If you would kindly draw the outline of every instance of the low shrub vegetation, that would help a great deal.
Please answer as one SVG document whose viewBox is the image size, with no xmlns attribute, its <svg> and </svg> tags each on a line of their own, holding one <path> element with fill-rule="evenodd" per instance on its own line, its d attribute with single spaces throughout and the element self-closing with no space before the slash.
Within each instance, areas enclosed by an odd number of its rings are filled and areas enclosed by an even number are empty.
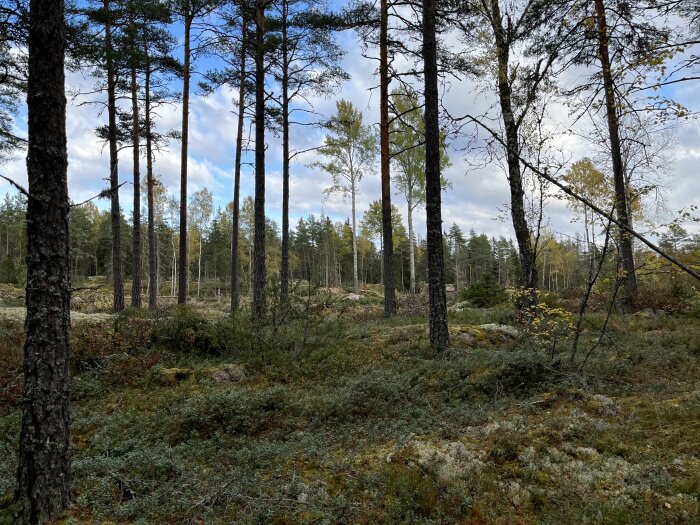
<svg viewBox="0 0 700 525">
<path fill-rule="evenodd" d="M 201 307 L 169 307 L 155 313 L 128 311 L 105 322 L 73 325 L 72 441 L 75 506 L 60 523 L 373 523 L 442 524 L 487 523 L 697 523 L 700 518 L 700 461 L 696 444 L 700 442 L 699 329 L 692 314 L 613 318 L 605 342 L 594 351 L 583 370 L 562 365 L 570 341 L 566 329 L 558 332 L 559 346 L 532 344 L 531 322 L 517 325 L 515 311 L 507 302 L 483 310 L 470 305 L 450 310 L 454 347 L 441 353 L 429 347 L 426 323 L 417 314 L 423 300 L 399 298 L 404 311 L 392 319 L 355 312 L 356 307 L 321 294 L 295 297 L 285 309 L 279 305 L 265 322 L 251 320 L 244 311 L 235 316 L 213 315 Z M 19 419 L 17 401 L 23 325 L 5 319 L 0 325 L 0 495 L 13 492 Z M 598 335 L 584 331 L 581 344 L 589 349 Z M 602 325 L 603 312 L 589 316 L 591 325 Z M 560 308 L 544 304 L 538 315 Z"/>
</svg>

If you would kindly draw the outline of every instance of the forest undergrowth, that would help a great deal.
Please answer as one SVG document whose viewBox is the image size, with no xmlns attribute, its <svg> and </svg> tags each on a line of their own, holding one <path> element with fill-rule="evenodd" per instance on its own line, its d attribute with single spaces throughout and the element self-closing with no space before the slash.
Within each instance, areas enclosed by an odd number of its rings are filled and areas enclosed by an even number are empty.
<svg viewBox="0 0 700 525">
<path fill-rule="evenodd" d="M 107 321 L 101 318 L 74 320 L 72 379 L 73 507 L 58 523 L 431 524 L 700 523 L 700 333 L 698 309 L 667 315 L 613 315 L 604 338 L 583 367 L 568 365 L 570 334 L 565 329 L 555 342 L 519 323 L 511 306 L 451 309 L 452 347 L 440 353 L 430 348 L 421 298 L 401 297 L 399 316 L 383 319 L 379 299 L 356 304 L 320 297 L 312 301 L 300 297 L 291 312 L 273 308 L 266 323 L 253 324 L 245 313 L 233 318 L 211 314 L 211 308 L 167 308 L 155 314 L 130 310 Z M 10 500 L 14 485 L 20 417 L 22 322 L 7 316 L 0 319 L 0 508 Z M 603 314 L 593 313 L 582 336 L 582 353 L 597 341 Z M 12 514 L 11 507 L 0 511 L 0 524 Z"/>
</svg>

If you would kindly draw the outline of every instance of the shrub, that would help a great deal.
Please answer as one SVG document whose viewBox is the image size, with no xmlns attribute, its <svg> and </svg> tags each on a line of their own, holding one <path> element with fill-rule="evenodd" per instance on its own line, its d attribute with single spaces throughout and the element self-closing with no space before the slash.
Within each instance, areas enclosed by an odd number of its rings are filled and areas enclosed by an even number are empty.
<svg viewBox="0 0 700 525">
<path fill-rule="evenodd" d="M 668 287 L 658 285 L 652 286 L 648 285 L 641 288 L 639 291 L 636 307 L 640 310 L 650 309 L 654 311 L 658 311 L 662 310 L 668 313 L 674 313 L 684 308 L 685 304 L 681 296 Z"/>
<path fill-rule="evenodd" d="M 160 320 L 154 325 L 150 335 L 150 343 L 178 353 L 192 353 L 208 355 L 221 355 L 223 349 L 221 340 L 213 324 L 191 308 L 185 305 L 179 305 L 168 312 L 172 314 Z"/>
<path fill-rule="evenodd" d="M 475 306 L 484 308 L 491 307 L 506 301 L 507 297 L 504 288 L 495 280 L 491 274 L 485 272 L 480 280 L 463 290 L 462 295 L 463 299 L 470 301 Z"/>
<path fill-rule="evenodd" d="M 172 420 L 175 441 L 181 441 L 193 436 L 209 438 L 218 433 L 224 433 L 240 435 L 255 435 L 274 426 L 284 425 L 282 416 L 289 398 L 289 392 L 281 386 L 259 391 L 244 391 L 238 390 L 218 391 L 189 398 L 176 411 Z"/>
</svg>

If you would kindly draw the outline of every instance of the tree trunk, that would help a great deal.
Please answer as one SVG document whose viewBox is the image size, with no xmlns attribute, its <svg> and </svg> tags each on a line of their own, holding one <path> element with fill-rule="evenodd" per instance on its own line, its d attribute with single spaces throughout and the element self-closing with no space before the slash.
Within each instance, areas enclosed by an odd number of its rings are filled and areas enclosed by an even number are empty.
<svg viewBox="0 0 700 525">
<path fill-rule="evenodd" d="M 239 241 L 240 219 L 240 185 L 242 156 L 245 98 L 246 59 L 247 51 L 247 20 L 244 16 L 242 23 L 241 37 L 242 41 L 241 50 L 241 64 L 239 94 L 237 130 L 235 161 L 234 191 L 231 247 L 231 311 L 233 312 L 239 308 Z"/>
<path fill-rule="evenodd" d="M 282 0 L 282 43 L 282 106 L 283 162 L 283 192 L 282 215 L 282 225 L 280 287 L 280 298 L 282 304 L 286 304 L 288 300 L 289 280 L 289 179 L 290 175 L 289 138 L 289 66 L 287 32 L 287 20 L 288 4 L 287 0 Z"/>
<path fill-rule="evenodd" d="M 352 226 L 353 266 L 353 274 L 354 290 L 356 294 L 360 291 L 358 271 L 358 256 L 357 243 L 356 220 L 356 192 L 354 174 L 352 176 L 351 188 L 352 214 Z"/>
<path fill-rule="evenodd" d="M 511 200 L 511 217 L 518 245 L 522 279 L 521 286 L 530 291 L 519 306 L 524 307 L 531 305 L 534 300 L 534 291 L 538 285 L 538 281 L 535 250 L 532 245 L 532 237 L 525 213 L 524 194 L 519 156 L 519 132 L 512 108 L 512 95 L 509 66 L 510 50 L 509 37 L 504 30 L 498 0 L 491 0 L 491 11 L 492 28 L 494 33 L 498 66 L 498 92 L 506 139 L 507 150 L 506 154 Z"/>
<path fill-rule="evenodd" d="M 111 36 L 111 16 L 109 0 L 104 0 L 103 5 L 105 12 L 105 41 L 108 99 L 108 134 L 110 161 L 110 179 L 112 247 L 113 310 L 118 312 L 124 309 L 124 297 L 121 258 L 121 220 L 119 200 L 118 155 L 116 111 L 116 85 Z"/>
<path fill-rule="evenodd" d="M 142 257 L 141 250 L 142 246 L 141 239 L 141 217 L 140 162 L 140 138 L 137 76 L 136 65 L 132 63 L 131 70 L 132 127 L 133 163 L 133 221 L 132 248 L 133 252 L 132 256 L 133 260 L 132 279 L 132 297 L 131 304 L 133 308 L 141 308 L 141 261 Z M 132 53 L 135 54 L 135 42 L 132 46 Z M 135 28 L 133 38 L 135 39 Z"/>
<path fill-rule="evenodd" d="M 147 58 L 144 87 L 145 91 L 145 121 L 146 145 L 147 189 L 149 261 L 149 309 L 157 309 L 158 287 L 158 241 L 156 236 L 155 227 L 154 187 L 153 164 L 152 137 L 151 108 L 151 95 L 150 91 L 151 75 L 151 68 L 150 63 Z M 144 48 L 146 57 L 148 57 L 148 47 L 146 42 Z"/>
<path fill-rule="evenodd" d="M 446 300 L 442 228 L 441 205 L 440 154 L 439 104 L 436 25 L 436 0 L 423 0 L 423 49 L 425 88 L 426 159 L 426 209 L 429 298 L 430 305 L 429 330 L 431 344 L 438 348 L 447 348 L 449 344 L 449 337 Z"/>
<path fill-rule="evenodd" d="M 202 247 L 203 240 L 202 233 L 200 230 L 199 235 L 199 242 L 198 265 L 198 272 L 197 295 L 198 300 L 200 296 L 201 286 L 201 269 Z"/>
<path fill-rule="evenodd" d="M 388 43 L 388 0 L 381 0 L 380 54 L 380 139 L 382 210 L 383 258 L 384 310 L 386 316 L 394 315 L 396 309 L 395 276 L 394 266 L 393 233 L 391 211 L 390 149 L 389 134 L 389 86 Z"/>
<path fill-rule="evenodd" d="M 458 262 L 459 256 L 459 248 L 456 237 L 454 243 L 454 254 L 455 264 L 454 268 L 455 274 L 455 292 L 459 292 L 459 266 Z"/>
<path fill-rule="evenodd" d="M 413 222 L 413 205 L 412 196 L 409 196 L 408 201 L 407 215 L 409 234 L 409 258 L 410 280 L 410 293 L 415 295 L 416 291 L 415 255 L 415 242 Z"/>
<path fill-rule="evenodd" d="M 264 293 L 266 276 L 265 245 L 265 92 L 264 48 L 265 0 L 256 0 L 256 108 L 255 175 L 254 226 L 254 265 L 253 288 L 253 315 L 258 318 L 265 314 L 265 302 Z"/>
<path fill-rule="evenodd" d="M 191 65 L 191 54 L 190 43 L 192 19 L 188 0 L 185 2 L 184 47 L 184 69 L 182 102 L 181 163 L 180 198 L 180 217 L 179 226 L 180 234 L 179 257 L 180 272 L 178 278 L 178 304 L 186 304 L 189 281 L 187 214 L 187 208 L 188 148 L 189 108 Z"/>
<path fill-rule="evenodd" d="M 619 124 L 609 50 L 608 39 L 608 33 L 605 8 L 602 0 L 595 0 L 599 45 L 599 58 L 601 62 L 605 95 L 605 100 L 611 150 L 616 202 L 615 206 L 618 219 L 625 226 L 631 228 L 619 134 Z M 620 249 L 621 263 L 624 274 L 623 285 L 624 293 L 621 302 L 622 311 L 629 312 L 633 310 L 637 300 L 637 286 L 636 273 L 631 235 L 623 229 L 620 232 Z"/>
<path fill-rule="evenodd" d="M 27 167 L 28 174 L 27 235 L 28 250 L 27 265 L 25 341 L 23 366 L 24 382 L 16 493 L 15 497 L 21 508 L 17 522 L 28 525 L 45 523 L 69 506 L 70 501 L 69 372 L 70 286 L 70 268 L 68 214 L 69 204 L 67 184 L 66 109 L 64 66 L 65 33 L 64 22 L 64 5 L 62 0 L 31 0 L 28 45 L 28 144 Z"/>
</svg>

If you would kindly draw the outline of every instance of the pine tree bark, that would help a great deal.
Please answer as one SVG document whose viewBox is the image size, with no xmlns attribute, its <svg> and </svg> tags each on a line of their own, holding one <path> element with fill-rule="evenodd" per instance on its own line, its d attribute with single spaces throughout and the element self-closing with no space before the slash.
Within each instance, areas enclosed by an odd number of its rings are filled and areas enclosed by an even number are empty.
<svg viewBox="0 0 700 525">
<path fill-rule="evenodd" d="M 282 98 L 283 168 L 283 190 L 282 225 L 280 287 L 280 298 L 282 304 L 286 304 L 288 300 L 289 280 L 289 179 L 290 175 L 289 138 L 289 67 L 287 31 L 287 20 L 288 4 L 287 0 L 282 0 L 282 15 L 281 19 L 282 29 Z"/>
<path fill-rule="evenodd" d="M 27 265 L 25 341 L 23 366 L 24 384 L 16 493 L 16 499 L 20 506 L 19 523 L 30 525 L 47 522 L 70 504 L 69 370 L 70 290 L 70 265 L 68 219 L 69 203 L 67 187 L 66 107 L 64 65 L 65 37 L 63 0 L 31 0 L 28 46 L 28 146 L 27 165 L 28 175 L 27 236 L 28 250 Z"/>
<path fill-rule="evenodd" d="M 511 216 L 518 247 L 521 270 L 521 286 L 532 292 L 525 295 L 526 299 L 522 302 L 521 307 L 529 306 L 534 299 L 534 291 L 538 286 L 538 280 L 535 250 L 532 245 L 532 235 L 526 219 L 522 175 L 518 153 L 520 149 L 518 136 L 519 132 L 514 115 L 512 101 L 512 92 L 510 82 L 509 59 L 510 59 L 508 37 L 502 24 L 502 16 L 500 11 L 499 0 L 491 0 L 491 23 L 495 38 L 498 73 L 497 79 L 499 100 L 504 126 L 507 149 L 506 156 L 511 202 Z"/>
<path fill-rule="evenodd" d="M 184 30 L 184 65 L 182 105 L 181 162 L 180 199 L 179 246 L 179 260 L 180 272 L 178 276 L 178 304 L 185 304 L 187 300 L 188 286 L 189 282 L 187 215 L 187 209 L 188 149 L 189 115 L 190 82 L 191 78 L 191 33 L 192 19 L 189 2 L 186 0 L 184 8 L 185 17 Z"/>
<path fill-rule="evenodd" d="M 239 242 L 240 220 L 240 186 L 243 140 L 245 101 L 246 62 L 247 52 L 247 19 L 244 15 L 242 22 L 241 39 L 241 64 L 239 94 L 237 131 L 235 161 L 232 232 L 231 244 L 232 248 L 231 257 L 231 310 L 235 312 L 239 307 Z"/>
<path fill-rule="evenodd" d="M 141 308 L 141 273 L 142 253 L 141 230 L 141 208 L 140 169 L 140 140 L 138 90 L 136 64 L 132 63 L 130 72 L 132 112 L 132 136 L 133 158 L 133 222 L 132 245 L 132 291 L 131 306 L 135 308 Z M 135 42 L 135 28 L 132 28 L 133 32 L 132 55 L 135 62 L 136 49 Z"/>
<path fill-rule="evenodd" d="M 426 210 L 429 296 L 430 309 L 429 320 L 429 336 L 431 344 L 438 348 L 443 349 L 449 347 L 449 338 L 446 299 L 441 208 L 440 153 L 439 105 L 436 24 L 436 0 L 423 0 L 423 50 L 425 94 L 426 154 Z"/>
<path fill-rule="evenodd" d="M 615 207 L 618 220 L 624 225 L 631 229 L 631 224 L 627 199 L 627 191 L 624 173 L 619 132 L 619 123 L 609 49 L 608 32 L 605 8 L 602 0 L 595 0 L 595 6 L 598 34 L 599 54 L 602 70 L 608 128 L 609 132 L 615 190 Z M 623 285 L 623 294 L 621 305 L 623 311 L 628 312 L 633 310 L 637 301 L 638 292 L 632 240 L 632 236 L 625 230 L 621 228 L 619 237 L 621 263 L 624 274 Z"/>
<path fill-rule="evenodd" d="M 152 130 L 151 113 L 151 66 L 148 57 L 148 45 L 145 41 L 144 46 L 146 62 L 144 86 L 145 92 L 144 110 L 145 114 L 146 150 L 147 188 L 148 226 L 149 261 L 149 309 L 157 310 L 158 286 L 158 240 L 156 236 L 155 223 L 154 186 L 153 161 Z"/>
<path fill-rule="evenodd" d="M 265 92 L 264 46 L 265 0 L 256 0 L 256 51 L 255 55 L 256 63 L 256 111 L 255 174 L 254 225 L 253 314 L 257 319 L 265 314 L 265 299 L 264 295 L 266 275 L 265 246 Z"/>
<path fill-rule="evenodd" d="M 382 214 L 383 258 L 384 308 L 384 315 L 389 316 L 396 312 L 395 274 L 394 267 L 393 234 L 391 211 L 390 149 L 389 134 L 389 84 L 388 45 L 388 0 L 381 0 L 380 27 L 380 142 L 381 172 Z"/>
<path fill-rule="evenodd" d="M 105 40 L 108 104 L 108 134 L 110 165 L 111 226 L 112 240 L 112 268 L 113 290 L 113 310 L 118 312 L 124 309 L 124 297 L 121 252 L 121 213 L 119 199 L 118 154 L 116 114 L 116 75 L 113 57 L 110 0 L 104 0 L 103 6 L 105 13 Z"/>
</svg>

